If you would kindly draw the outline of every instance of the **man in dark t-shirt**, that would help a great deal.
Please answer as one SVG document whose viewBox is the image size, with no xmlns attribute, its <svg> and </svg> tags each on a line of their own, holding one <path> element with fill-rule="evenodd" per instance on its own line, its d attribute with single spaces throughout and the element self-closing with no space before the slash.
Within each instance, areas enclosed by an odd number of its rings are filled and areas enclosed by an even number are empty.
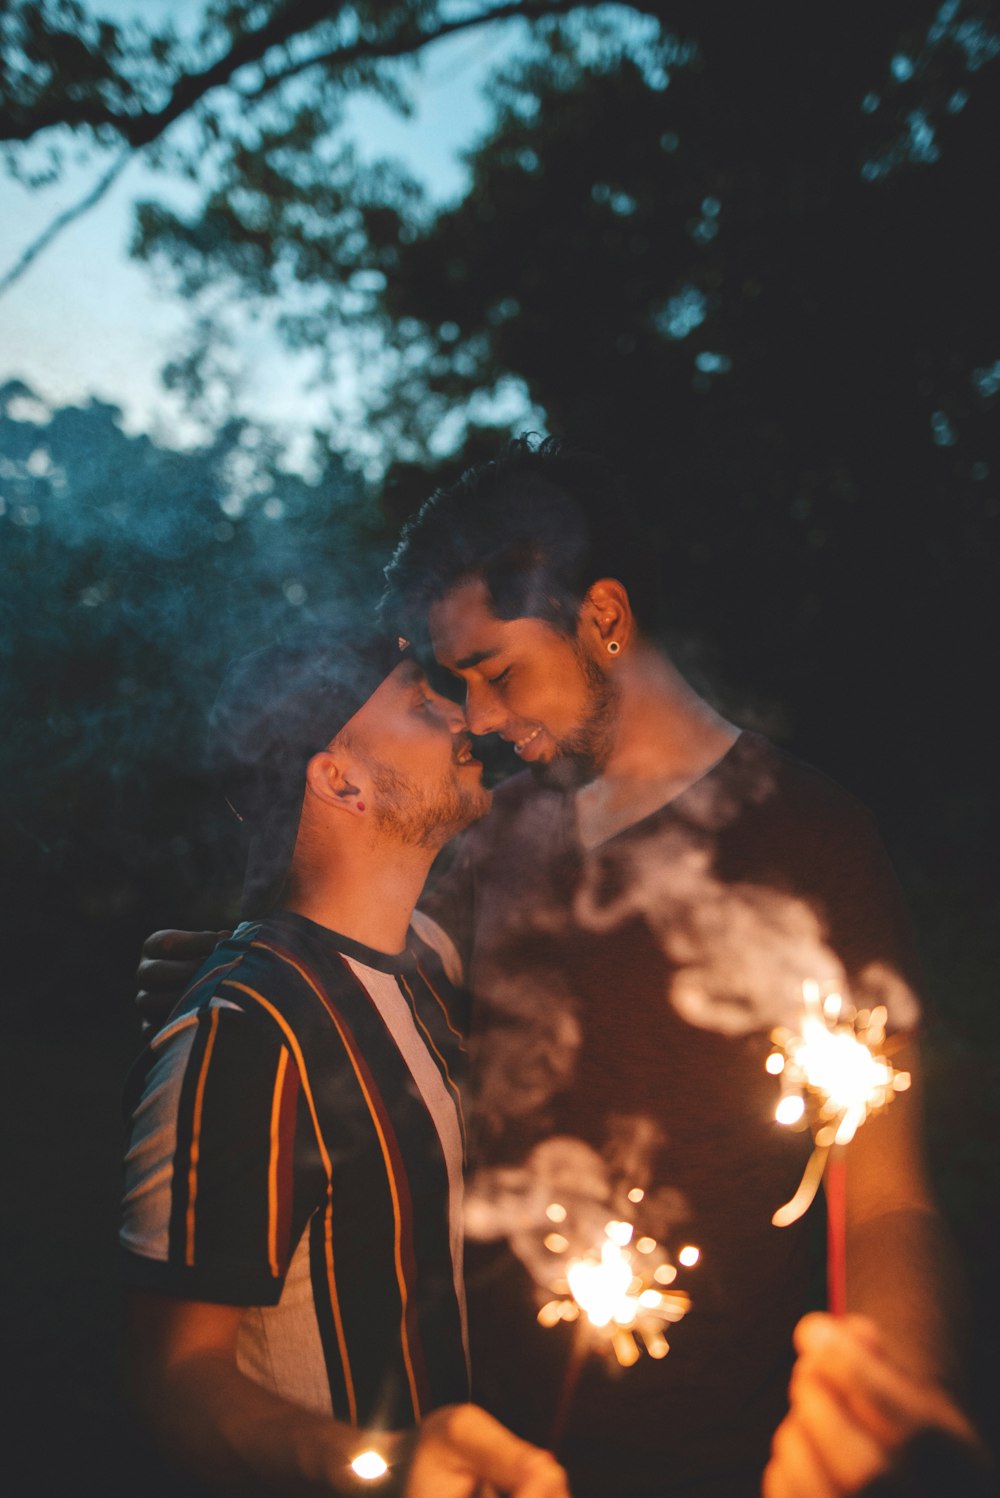
<svg viewBox="0 0 1000 1498">
<path fill-rule="evenodd" d="M 464 954 L 475 1010 L 472 1097 L 475 1171 L 468 1192 L 469 1233 L 486 1241 L 468 1261 L 474 1385 L 488 1407 L 536 1439 L 556 1428 L 577 1498 L 743 1498 L 764 1488 L 767 1498 L 855 1493 L 893 1468 L 917 1431 L 943 1432 L 972 1451 L 976 1440 L 956 1403 L 955 1306 L 949 1250 L 921 1168 L 916 1087 L 858 1132 L 846 1152 L 848 1308 L 866 1319 L 805 1318 L 812 1286 L 807 1223 L 775 1228 L 770 1215 L 794 1193 L 811 1140 L 774 1123 L 777 1086 L 764 1068 L 772 1026 L 800 1027 L 805 983 L 841 993 L 860 1010 L 885 1005 L 899 1067 L 917 1067 L 903 1043 L 917 1022 L 919 981 L 899 892 L 867 813 L 822 776 L 725 721 L 692 691 L 643 628 L 656 594 L 650 551 L 607 464 L 561 443 L 521 440 L 432 498 L 408 525 L 389 569 L 385 617 L 462 684 L 470 729 L 503 737 L 530 771 L 500 788 L 490 819 L 471 832 L 437 889 L 424 901 Z M 665 1358 L 642 1357 L 624 1370 L 597 1350 L 587 1358 L 571 1401 L 571 1329 L 536 1324 L 538 1305 L 552 1296 L 567 1229 L 545 1236 L 543 1216 L 573 1195 L 599 1201 L 643 1236 L 699 1246 L 701 1259 L 682 1279 L 694 1303 Z M 793 1331 L 798 1359 L 786 1404 Z"/>
<path fill-rule="evenodd" d="M 535 1201 L 541 1238 L 548 1198 L 561 1196 L 554 1140 L 586 1143 L 611 1217 L 626 1216 L 677 1250 L 690 1239 L 702 1251 L 697 1266 L 677 1279 L 693 1298 L 692 1314 L 670 1334 L 671 1354 L 661 1363 L 645 1356 L 625 1372 L 595 1353 L 587 1359 L 566 1419 L 562 1448 L 578 1494 L 685 1492 L 733 1497 L 758 1493 L 772 1435 L 785 1412 L 794 1325 L 816 1294 L 816 1238 L 808 1218 L 777 1230 L 770 1213 L 794 1194 L 810 1149 L 810 1134 L 782 1129 L 773 1119 L 778 1090 L 765 1069 L 770 1025 L 793 1018 L 803 974 L 816 973 L 876 1002 L 890 999 L 895 1025 L 912 1022 L 917 976 L 898 890 L 868 815 L 836 785 L 749 733 L 742 733 L 718 763 L 673 800 L 591 849 L 582 845 L 568 796 L 521 774 L 498 788 L 490 818 L 464 834 L 453 866 L 422 905 L 463 948 L 475 1002 L 470 1106 L 474 1168 L 466 1186 L 469 1226 L 503 1227 L 503 1213 L 490 1213 L 499 1188 L 520 1194 L 522 1217 Z M 543 1441 L 552 1429 L 576 1334 L 570 1326 L 539 1327 L 535 1260 L 522 1261 L 506 1237 L 469 1245 L 467 1259 L 476 1397 L 519 1432 Z M 633 1187 L 643 1192 L 640 1206 L 626 1200 Z"/>
</svg>

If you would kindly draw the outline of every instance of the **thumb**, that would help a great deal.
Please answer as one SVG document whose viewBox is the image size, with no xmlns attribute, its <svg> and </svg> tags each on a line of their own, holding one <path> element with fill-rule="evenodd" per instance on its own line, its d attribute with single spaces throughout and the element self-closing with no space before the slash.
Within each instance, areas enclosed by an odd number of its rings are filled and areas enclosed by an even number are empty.
<svg viewBox="0 0 1000 1498">
<path fill-rule="evenodd" d="M 479 1481 L 486 1481 L 513 1498 L 570 1498 L 564 1471 L 550 1453 L 517 1437 L 478 1406 L 467 1404 L 439 1409 L 423 1421 L 405 1491 L 407 1498 L 471 1498 Z"/>
</svg>

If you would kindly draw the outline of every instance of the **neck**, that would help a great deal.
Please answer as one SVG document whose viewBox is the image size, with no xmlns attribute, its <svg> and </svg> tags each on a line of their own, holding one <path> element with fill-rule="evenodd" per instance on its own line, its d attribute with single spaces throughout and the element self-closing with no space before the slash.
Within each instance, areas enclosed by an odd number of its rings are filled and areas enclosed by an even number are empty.
<svg viewBox="0 0 1000 1498">
<path fill-rule="evenodd" d="M 599 777 L 577 793 L 577 814 L 581 837 L 586 844 L 596 843 L 638 820 L 676 796 L 725 756 L 740 732 L 697 695 L 663 653 L 641 639 L 634 642 L 617 673 L 620 694 L 614 740 L 607 765 Z"/>
<path fill-rule="evenodd" d="M 293 862 L 285 907 L 329 929 L 382 953 L 396 954 L 404 950 L 411 917 L 437 850 L 375 843 L 362 847 L 339 848 L 333 857 L 325 849 L 323 859 L 304 860 L 297 855 Z"/>
<path fill-rule="evenodd" d="M 602 778 L 610 782 L 641 781 L 652 778 L 681 777 L 704 768 L 732 743 L 738 732 L 690 687 L 665 654 L 640 639 L 623 662 L 619 675 L 620 692 L 619 715 L 611 756 Z"/>
</svg>

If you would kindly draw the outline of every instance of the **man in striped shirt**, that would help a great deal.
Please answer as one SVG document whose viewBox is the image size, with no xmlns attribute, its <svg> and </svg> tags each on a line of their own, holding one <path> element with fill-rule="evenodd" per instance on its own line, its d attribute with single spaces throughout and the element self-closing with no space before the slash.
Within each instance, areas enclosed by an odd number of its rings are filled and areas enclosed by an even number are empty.
<svg viewBox="0 0 1000 1498">
<path fill-rule="evenodd" d="M 448 981 L 434 923 L 412 929 L 413 906 L 437 850 L 490 804 L 459 708 L 433 693 L 418 666 L 383 641 L 334 651 L 310 641 L 306 648 L 275 646 L 237 665 L 219 698 L 214 729 L 233 804 L 258 837 L 255 867 L 268 875 L 253 895 L 265 918 L 246 922 L 216 948 L 135 1067 L 127 1089 L 130 1120 L 121 1244 L 129 1300 L 130 1360 L 138 1399 L 164 1446 L 182 1465 L 229 1488 L 342 1493 L 368 1484 L 381 1459 L 409 1498 L 471 1495 L 483 1479 L 524 1498 L 565 1498 L 564 1478 L 555 1461 L 469 1404 L 461 1220 L 464 1130 L 456 1078 L 463 1048 L 461 998 Z"/>
</svg>

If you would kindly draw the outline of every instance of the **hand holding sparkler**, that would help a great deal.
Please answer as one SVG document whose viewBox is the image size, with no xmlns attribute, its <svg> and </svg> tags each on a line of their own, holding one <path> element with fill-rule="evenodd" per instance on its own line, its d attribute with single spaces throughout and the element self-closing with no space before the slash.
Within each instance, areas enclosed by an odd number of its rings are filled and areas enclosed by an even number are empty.
<svg viewBox="0 0 1000 1498">
<path fill-rule="evenodd" d="M 938 1498 L 945 1493 L 961 1493 L 963 1498 L 986 1498 L 993 1490 L 988 1453 L 967 1419 L 941 1387 L 912 1377 L 893 1362 L 874 1323 L 864 1316 L 832 1317 L 814 1313 L 802 1319 L 794 1333 L 798 1358 L 790 1387 L 790 1411 L 775 1434 L 771 1459 L 764 1475 L 763 1498 L 813 1498 L 820 1493 L 838 1498 L 869 1491 L 869 1484 L 878 1482 L 880 1491 L 902 1498 Z"/>
</svg>

